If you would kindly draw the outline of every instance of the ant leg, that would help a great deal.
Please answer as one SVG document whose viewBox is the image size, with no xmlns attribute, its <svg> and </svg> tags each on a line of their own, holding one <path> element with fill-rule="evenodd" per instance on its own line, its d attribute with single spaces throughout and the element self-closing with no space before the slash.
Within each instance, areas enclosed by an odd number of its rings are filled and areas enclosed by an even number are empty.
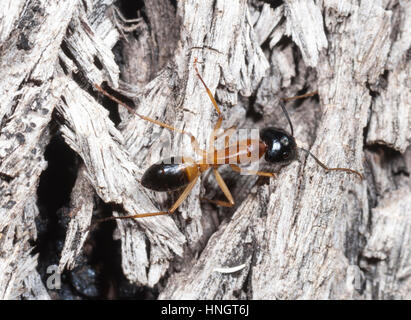
<svg viewBox="0 0 411 320">
<path fill-rule="evenodd" d="M 195 58 L 193 64 L 196 73 L 199 79 L 203 85 L 213 105 L 217 112 L 219 117 L 215 126 L 210 136 L 209 145 L 209 149 L 211 152 L 214 148 L 214 143 L 216 139 L 216 135 L 215 137 L 216 132 L 220 129 L 223 118 L 219 107 L 213 95 L 200 74 L 197 65 L 198 60 L 199 59 Z"/>
<path fill-rule="evenodd" d="M 302 95 L 291 97 L 282 98 L 282 100 L 287 102 L 288 101 L 294 100 L 302 98 L 310 97 L 318 94 L 318 91 L 312 91 L 314 92 L 310 92 Z"/>
<path fill-rule="evenodd" d="M 217 168 L 213 168 L 213 171 L 216 178 L 216 180 L 220 188 L 221 189 L 228 200 L 228 201 L 215 200 L 211 200 L 206 198 L 201 198 L 201 200 L 204 200 L 215 204 L 218 205 L 226 207 L 232 207 L 235 203 L 230 191 L 229 190 L 221 175 L 218 171 Z"/>
<path fill-rule="evenodd" d="M 213 96 L 211 92 L 202 78 L 198 70 L 197 65 L 198 60 L 199 59 L 195 58 L 193 64 L 197 75 L 200 80 L 205 88 L 206 91 L 210 99 L 218 114 L 221 118 L 221 112 L 216 101 Z M 220 120 L 220 124 L 221 126 L 221 122 Z M 217 130 L 219 128 L 218 126 Z"/>
<path fill-rule="evenodd" d="M 184 134 L 189 136 L 191 140 L 191 145 L 195 152 L 200 155 L 204 155 L 205 151 L 201 149 L 200 148 L 198 142 L 194 136 L 189 132 L 182 130 L 176 128 L 172 126 L 167 124 L 140 114 L 138 113 L 132 108 L 103 89 L 97 84 L 95 84 L 96 89 L 111 100 L 121 105 L 126 108 L 129 112 L 142 119 L 150 122 L 167 129 Z"/>
<path fill-rule="evenodd" d="M 127 219 L 142 218 L 162 215 L 173 214 L 174 212 L 188 196 L 191 191 L 195 185 L 200 175 L 197 175 L 187 186 L 177 200 L 169 210 L 165 211 L 156 212 L 150 213 L 146 213 L 131 215 L 115 217 L 110 217 L 98 220 L 96 223 L 98 223 L 110 220 Z"/>
<path fill-rule="evenodd" d="M 270 177 L 276 177 L 276 174 L 274 173 L 269 172 L 257 171 L 245 170 L 240 167 L 239 166 L 234 164 L 230 164 L 231 169 L 236 172 L 240 173 L 244 173 L 261 176 Z"/>
</svg>

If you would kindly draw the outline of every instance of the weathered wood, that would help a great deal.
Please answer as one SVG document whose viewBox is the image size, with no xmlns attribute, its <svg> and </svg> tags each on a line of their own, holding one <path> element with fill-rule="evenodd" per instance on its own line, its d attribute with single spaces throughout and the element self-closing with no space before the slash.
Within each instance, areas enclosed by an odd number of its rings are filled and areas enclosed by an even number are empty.
<svg viewBox="0 0 411 320">
<path fill-rule="evenodd" d="M 410 54 L 409 49 L 411 45 L 411 22 L 409 18 L 411 14 L 411 3 L 399 1 L 399 9 L 394 11 L 392 17 L 392 23 L 395 28 L 395 40 L 392 44 L 392 48 L 389 53 L 385 69 L 386 71 L 385 77 L 382 75 L 377 83 L 382 90 L 377 90 L 380 94 L 376 96 L 373 105 L 373 112 L 371 116 L 367 138 L 367 144 L 377 143 L 386 145 L 403 153 L 410 144 L 411 140 L 411 92 L 409 84 L 410 78 Z"/>
<path fill-rule="evenodd" d="M 309 159 L 304 167 L 294 164 L 282 170 L 278 180 L 270 182 L 270 192 L 260 189 L 259 193 L 266 196 L 266 209 L 263 216 L 254 223 L 240 216 L 261 216 L 261 209 L 251 210 L 240 207 L 225 229 L 214 235 L 197 262 L 184 273 L 175 274 L 169 281 L 170 285 L 161 293 L 160 298 L 198 298 L 202 299 L 223 298 L 244 297 L 257 299 L 336 298 L 352 298 L 371 297 L 371 288 L 379 280 L 373 279 L 365 295 L 361 295 L 358 286 L 348 285 L 347 279 L 353 269 L 357 270 L 369 219 L 366 186 L 367 182 L 361 183 L 351 176 L 326 174 Z M 366 83 L 376 83 L 383 70 L 390 49 L 391 13 L 372 2 L 363 2 L 360 7 L 353 4 L 342 8 L 338 2 L 324 2 L 325 26 L 316 21 L 322 11 L 311 1 L 288 1 L 285 5 L 288 26 L 286 30 L 300 48 L 306 65 L 317 66 L 318 88 L 323 106 L 323 112 L 312 151 L 328 164 L 361 168 L 363 143 L 362 132 L 366 125 L 371 99 Z M 246 268 L 232 275 L 219 274 L 213 271 L 216 265 L 234 266 L 246 262 Z M 236 283 L 236 279 L 244 277 L 247 272 L 251 278 L 247 292 L 243 292 L 243 284 Z M 325 39 L 323 27 L 328 31 L 328 54 L 322 50 L 327 44 L 320 45 L 318 41 Z M 246 248 L 250 238 L 254 250 L 249 254 L 237 252 L 238 248 Z M 402 287 L 393 294 L 396 298 L 406 298 Z M 347 158 L 354 155 L 356 160 L 347 162 Z M 410 218 L 405 205 L 404 210 L 409 222 Z M 355 150 L 351 156 L 346 153 L 351 149 Z M 279 82 L 274 75 L 274 85 Z M 307 10 L 315 12 L 307 16 Z M 371 28 L 370 21 L 376 23 Z M 409 257 L 404 264 L 409 265 Z M 409 239 L 402 238 L 407 244 Z M 358 271 L 354 278 L 358 280 Z M 264 201 L 259 200 L 263 207 Z"/>
<path fill-rule="evenodd" d="M 54 70 L 51 66 L 56 63 L 61 42 L 68 24 L 76 7 L 76 1 L 62 1 L 58 3 L 51 1 L 28 2 L 25 10 L 21 12 L 19 1 L 8 5 L 14 7 L 16 14 L 5 15 L 1 23 L 3 32 L 0 53 L 0 205 L 0 299 L 14 299 L 22 295 L 45 299 L 48 295 L 39 279 L 36 269 L 37 255 L 30 254 L 33 248 L 29 241 L 37 238 L 34 219 L 39 212 L 35 203 L 39 176 L 46 167 L 43 154 L 50 137 L 46 129 L 50 121 L 53 109 L 59 98 L 59 85 L 52 77 Z M 15 27 L 14 32 L 6 32 L 11 24 Z"/>
<path fill-rule="evenodd" d="M 411 247 L 410 246 L 411 225 L 409 215 L 411 211 L 411 203 L 409 187 L 405 187 L 394 191 L 386 195 L 377 207 L 372 210 L 372 222 L 373 228 L 364 251 L 364 257 L 367 259 L 375 259 L 379 261 L 377 265 L 373 266 L 364 262 L 361 266 L 363 268 L 373 276 L 372 280 L 366 278 L 366 287 L 367 285 L 366 297 L 370 299 L 410 299 L 411 295 L 410 286 L 411 277 L 410 258 Z"/>
<path fill-rule="evenodd" d="M 49 129 L 57 123 L 65 142 L 81 159 L 76 182 L 71 192 L 70 215 L 64 246 L 58 258 L 60 271 L 75 267 L 89 233 L 96 196 L 108 204 L 114 204 L 114 216 L 166 210 L 178 194 L 161 194 L 147 191 L 139 183 L 144 170 L 159 159 L 183 153 L 193 156 L 188 138 L 142 120 L 119 107 L 120 123 L 116 128 L 93 85 L 104 82 L 132 100 L 138 112 L 193 133 L 203 148 L 207 146 L 209 133 L 218 117 L 193 68 L 194 58 L 198 58 L 200 72 L 221 106 L 225 127 L 260 128 L 266 125 L 289 128 L 279 105 L 281 98 L 312 90 L 319 90 L 319 98 L 287 103 L 299 145 L 309 149 L 327 165 L 353 168 L 365 173 L 366 180 L 339 172 L 327 173 L 303 152 L 298 160 L 278 171 L 278 179 L 264 180 L 254 176 L 238 175 L 225 168 L 220 169 L 237 201 L 232 209 L 221 209 L 199 201 L 200 196 L 215 198 L 221 195 L 212 174 L 205 174 L 175 215 L 133 220 L 118 220 L 114 237 L 121 240 L 122 270 L 127 279 L 138 286 L 157 287 L 161 299 L 410 299 L 411 153 L 410 33 L 411 3 L 404 1 L 389 1 L 288 0 L 275 8 L 259 0 L 178 1 L 176 9 L 170 1 L 144 0 L 145 17 L 129 23 L 120 16 L 111 1 L 38 1 L 7 1 L 0 17 L 0 299 L 47 299 L 50 293 L 36 268 L 38 260 L 30 241 L 38 237 L 34 220 L 38 214 L 36 194 L 41 174 L 47 166 L 44 156 L 45 149 L 55 131 Z M 230 273 L 220 271 L 238 266 L 240 270 Z M 279 170 L 263 163 L 264 170 Z"/>
<path fill-rule="evenodd" d="M 76 258 L 81 254 L 83 246 L 89 233 L 89 227 L 90 227 L 93 210 L 93 204 L 94 190 L 86 175 L 86 169 L 84 166 L 79 170 L 77 179 L 71 195 L 71 206 L 72 210 L 70 214 L 71 219 L 67 229 L 66 237 L 59 262 L 59 268 L 60 272 L 63 272 L 65 268 L 72 269 L 76 264 Z"/>
</svg>

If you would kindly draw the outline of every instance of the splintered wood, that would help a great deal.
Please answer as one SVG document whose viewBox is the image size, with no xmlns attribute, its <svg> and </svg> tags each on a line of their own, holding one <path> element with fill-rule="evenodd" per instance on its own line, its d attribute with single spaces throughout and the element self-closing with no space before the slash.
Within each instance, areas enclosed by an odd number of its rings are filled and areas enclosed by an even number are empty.
<svg viewBox="0 0 411 320">
<path fill-rule="evenodd" d="M 258 128 L 273 126 L 289 129 L 279 106 L 280 99 L 316 90 L 320 96 L 286 103 L 298 141 L 328 166 L 355 168 L 366 176 L 364 182 L 342 172 L 326 172 L 302 152 L 298 160 L 280 170 L 277 179 L 264 180 L 221 170 L 237 203 L 233 209 L 222 209 L 199 201 L 199 197 L 216 198 L 221 194 L 211 175 L 204 175 L 175 215 L 131 220 L 118 220 L 114 237 L 121 240 L 121 262 L 124 275 L 132 284 L 157 288 L 160 299 L 410 299 L 411 285 L 411 150 L 411 24 L 411 2 L 398 0 L 390 1 L 287 0 L 275 7 L 258 0 L 178 0 L 176 9 L 169 0 L 144 0 L 145 15 L 132 25 L 121 16 L 111 0 L 61 1 L 5 1 L 0 17 L 0 299 L 47 299 L 56 295 L 37 266 L 39 259 L 34 243 L 39 235 L 35 221 L 39 214 L 37 199 L 40 176 L 46 169 L 45 150 L 53 135 L 62 135 L 65 144 L 81 159 L 68 205 L 71 211 L 60 256 L 56 257 L 59 272 L 75 268 L 89 233 L 97 198 L 113 207 L 112 215 L 126 215 L 164 210 L 176 196 L 151 192 L 143 188 L 139 182 L 146 168 L 160 159 L 188 151 L 189 139 L 136 117 L 119 106 L 120 124 L 114 124 L 93 85 L 105 83 L 133 101 L 139 113 L 192 133 L 203 148 L 218 117 L 194 71 L 193 62 L 196 57 L 202 76 L 219 103 L 224 118 L 223 127 Z M 262 164 L 266 172 L 274 169 Z"/>
</svg>

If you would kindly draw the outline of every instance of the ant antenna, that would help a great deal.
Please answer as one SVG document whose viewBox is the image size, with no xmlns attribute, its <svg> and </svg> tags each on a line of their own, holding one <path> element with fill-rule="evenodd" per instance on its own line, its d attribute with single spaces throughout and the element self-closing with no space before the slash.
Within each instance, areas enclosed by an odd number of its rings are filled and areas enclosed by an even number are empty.
<svg viewBox="0 0 411 320">
<path fill-rule="evenodd" d="M 293 100 L 299 99 L 307 97 L 310 97 L 318 94 L 318 91 L 315 91 L 301 95 L 292 97 L 284 98 L 281 99 L 282 101 L 287 102 Z M 282 102 L 280 105 L 289 123 L 291 130 L 291 135 L 294 136 L 293 133 L 293 126 L 287 111 L 286 110 Z"/>
<path fill-rule="evenodd" d="M 308 150 L 300 147 L 297 148 L 303 151 L 304 151 L 314 159 L 317 163 L 319 165 L 324 169 L 327 171 L 344 171 L 344 172 L 356 174 L 362 181 L 363 179 L 363 175 L 357 171 L 347 168 L 329 168 Z M 289 123 L 291 131 L 291 135 L 293 136 L 293 126 L 291 120 L 285 107 L 283 103 L 279 103 Z M 312 96 L 319 93 L 316 91 L 314 92 L 303 95 L 291 98 L 285 98 L 281 100 L 286 101 L 287 101 L 299 98 L 307 97 Z"/>
<path fill-rule="evenodd" d="M 291 120 L 287 111 L 282 101 L 280 104 L 280 106 L 289 123 L 291 131 L 291 136 L 294 136 L 293 126 Z"/>
<path fill-rule="evenodd" d="M 356 174 L 362 181 L 363 179 L 363 175 L 360 173 L 358 171 L 346 168 L 330 168 L 328 167 L 323 163 L 315 156 L 308 150 L 303 148 L 299 147 L 300 150 L 304 151 L 313 158 L 317 163 L 320 166 L 327 171 L 344 171 L 344 172 Z"/>
</svg>

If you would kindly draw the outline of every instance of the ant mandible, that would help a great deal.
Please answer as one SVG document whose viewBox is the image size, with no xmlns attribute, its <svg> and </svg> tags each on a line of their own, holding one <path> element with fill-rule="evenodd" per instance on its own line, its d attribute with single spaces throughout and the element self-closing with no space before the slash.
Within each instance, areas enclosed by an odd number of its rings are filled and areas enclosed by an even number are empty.
<svg viewBox="0 0 411 320">
<path fill-rule="evenodd" d="M 144 187 L 156 191 L 173 191 L 184 189 L 182 193 L 170 209 L 164 211 L 106 218 L 101 220 L 140 218 L 170 214 L 174 213 L 179 206 L 187 197 L 195 185 L 201 174 L 211 168 L 218 184 L 228 201 L 204 199 L 219 206 L 230 207 L 236 204 L 230 191 L 219 172 L 218 167 L 225 164 L 229 165 L 233 171 L 268 177 L 276 177 L 275 173 L 260 171 L 250 171 L 240 168 L 237 164 L 248 164 L 264 157 L 267 162 L 275 164 L 287 165 L 297 158 L 297 149 L 302 150 L 312 157 L 325 171 L 341 171 L 358 175 L 362 181 L 363 175 L 355 170 L 347 168 L 329 168 L 309 151 L 297 146 L 294 136 L 293 126 L 287 111 L 281 103 L 281 108 L 287 119 L 291 130 L 291 135 L 281 128 L 269 127 L 260 130 L 260 140 L 248 139 L 237 141 L 233 147 L 228 144 L 229 138 L 235 131 L 234 126 L 225 130 L 217 136 L 216 135 L 221 126 L 223 118 L 219 106 L 200 74 L 197 67 L 197 57 L 193 63 L 196 74 L 203 85 L 218 115 L 218 119 L 210 136 L 209 150 L 200 149 L 196 138 L 190 133 L 167 124 L 139 114 L 129 106 L 113 96 L 96 84 L 94 85 L 99 91 L 112 100 L 125 107 L 131 113 L 147 121 L 176 132 L 189 136 L 195 153 L 201 157 L 200 162 L 188 157 L 172 157 L 151 165 L 145 172 L 142 178 L 141 183 Z M 214 147 L 216 139 L 225 135 L 225 148 L 217 151 Z M 253 152 L 257 152 L 258 158 L 242 157 Z M 248 163 L 240 162 L 244 159 L 249 159 Z M 313 95 L 309 94 L 293 98 L 298 98 Z"/>
</svg>

